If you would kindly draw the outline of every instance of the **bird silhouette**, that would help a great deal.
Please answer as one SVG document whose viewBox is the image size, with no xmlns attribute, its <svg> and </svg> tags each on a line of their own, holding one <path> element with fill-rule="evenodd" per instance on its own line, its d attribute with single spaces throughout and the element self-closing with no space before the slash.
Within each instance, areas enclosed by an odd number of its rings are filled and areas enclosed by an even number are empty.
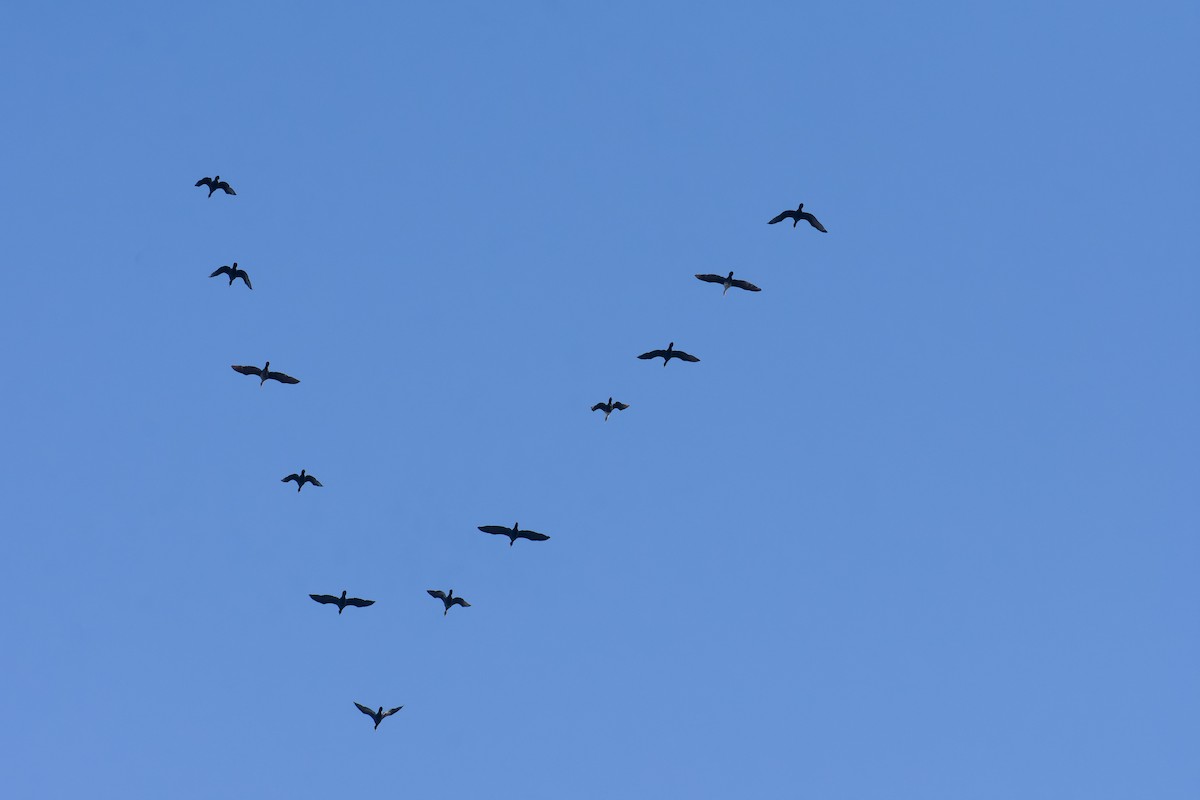
<svg viewBox="0 0 1200 800">
<path fill-rule="evenodd" d="M 229 284 L 231 287 L 235 279 L 240 278 L 244 281 L 248 288 L 252 289 L 251 281 L 246 271 L 238 268 L 237 262 L 233 262 L 232 267 L 225 264 L 210 274 L 210 278 L 223 274 L 227 274 L 229 278 Z"/>
<path fill-rule="evenodd" d="M 252 366 L 231 365 L 232 369 L 244 375 L 251 375 L 261 377 L 260 387 L 265 384 L 265 380 L 274 380 L 286 384 L 299 384 L 299 380 L 280 372 L 269 371 L 269 360 L 262 369 Z"/>
<path fill-rule="evenodd" d="M 678 351 L 674 350 L 674 344 L 672 341 L 666 350 L 653 350 L 638 356 L 639 359 L 646 360 L 661 357 L 664 359 L 664 367 L 673 358 L 688 362 L 699 362 L 701 359 L 682 351 Z"/>
<path fill-rule="evenodd" d="M 442 600 L 445 608 L 444 613 L 444 617 L 448 612 L 449 608 L 456 604 L 468 608 L 471 604 L 466 601 L 461 597 L 454 597 L 452 588 L 448 594 L 439 590 L 427 590 L 428 594 L 435 598 Z"/>
<path fill-rule="evenodd" d="M 227 182 L 220 180 L 220 176 L 218 175 L 211 178 L 206 177 L 196 182 L 195 187 L 206 186 L 210 189 L 208 197 L 211 198 L 212 194 L 219 189 L 230 195 L 236 195 L 236 193 Z"/>
<path fill-rule="evenodd" d="M 332 604 L 337 605 L 339 616 L 346 606 L 361 607 L 366 607 L 374 604 L 375 600 L 366 600 L 358 598 L 347 597 L 347 593 L 344 589 L 340 597 L 331 595 L 315 594 L 308 595 L 315 601 L 322 604 Z"/>
<path fill-rule="evenodd" d="M 768 224 L 775 224 L 785 219 L 792 218 L 794 228 L 800 220 L 804 220 L 808 222 L 815 228 L 821 232 L 827 233 L 825 227 L 819 222 L 815 216 L 808 212 L 803 211 L 804 204 L 800 203 L 798 207 L 794 212 L 790 210 L 782 212 L 774 218 L 770 220 Z"/>
<path fill-rule="evenodd" d="M 548 535 L 526 530 L 519 530 L 518 523 L 514 523 L 514 525 L 511 529 L 503 526 L 490 525 L 486 526 L 479 526 L 478 529 L 483 532 L 495 535 L 507 535 L 510 539 L 510 548 L 515 542 L 519 538 L 527 539 L 531 541 L 544 541 L 550 538 Z"/>
<path fill-rule="evenodd" d="M 611 395 L 607 402 L 598 403 L 590 409 L 594 412 L 600 410 L 604 411 L 604 420 L 606 421 L 613 410 L 625 410 L 631 406 L 620 401 L 614 402 Z"/>
<path fill-rule="evenodd" d="M 733 278 L 733 271 L 730 271 L 727 276 L 723 277 L 715 274 L 696 274 L 695 277 L 703 282 L 715 283 L 723 285 L 723 295 L 726 294 L 729 288 L 734 287 L 748 291 L 755 292 L 762 291 L 759 287 L 746 281 Z"/>
<path fill-rule="evenodd" d="M 298 493 L 302 489 L 306 482 L 311 483 L 315 486 L 322 488 L 323 484 L 313 476 L 307 474 L 303 468 L 299 474 L 291 474 L 282 479 L 281 482 L 295 481 L 297 484 L 297 489 Z"/>
<path fill-rule="evenodd" d="M 403 708 L 403 706 L 393 708 L 385 712 L 381 705 L 376 712 L 356 702 L 354 703 L 360 711 L 373 719 L 375 723 L 375 729 L 377 729 L 382 720 L 394 714 Z"/>
</svg>

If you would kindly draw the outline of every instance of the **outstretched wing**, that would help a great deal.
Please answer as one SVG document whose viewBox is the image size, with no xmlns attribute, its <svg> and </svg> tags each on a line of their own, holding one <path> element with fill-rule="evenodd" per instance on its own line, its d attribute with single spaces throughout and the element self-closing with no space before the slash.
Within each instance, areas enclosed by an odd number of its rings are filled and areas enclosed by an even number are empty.
<svg viewBox="0 0 1200 800">
<path fill-rule="evenodd" d="M 533 541 L 544 541 L 551 538 L 547 535 L 533 531 L 521 530 L 517 532 L 517 537 L 527 539 Z"/>
<path fill-rule="evenodd" d="M 695 277 L 702 281 L 713 283 L 724 283 L 725 278 L 721 276 L 713 274 L 696 274 Z"/>
<path fill-rule="evenodd" d="M 324 485 L 311 475 L 306 475 L 304 481 L 311 483 L 315 486 L 320 487 Z"/>
<path fill-rule="evenodd" d="M 222 274 L 229 274 L 233 272 L 230 266 L 224 265 L 219 268 L 212 273 L 211 273 L 209 277 L 215 277 Z"/>
<path fill-rule="evenodd" d="M 236 279 L 240 277 L 251 290 L 253 288 L 247 272 L 241 269 L 232 272 L 232 277 Z"/>
<path fill-rule="evenodd" d="M 591 408 L 591 411 L 604 410 L 606 403 L 598 403 Z"/>
<path fill-rule="evenodd" d="M 248 375 L 261 376 L 262 372 L 260 368 L 252 366 L 231 365 L 232 369 L 244 375 Z"/>
<path fill-rule="evenodd" d="M 796 215 L 795 211 L 788 210 L 781 213 L 769 221 L 768 224 L 775 224 L 786 219 L 795 219 Z"/>
<path fill-rule="evenodd" d="M 822 232 L 827 232 L 823 225 L 819 222 L 815 216 L 807 212 L 800 212 L 797 218 L 805 220 L 810 223 L 813 227 Z"/>
<path fill-rule="evenodd" d="M 489 525 L 485 526 L 479 526 L 478 529 L 483 532 L 495 535 L 508 535 L 512 533 L 512 529 L 507 527 L 494 525 Z"/>
<path fill-rule="evenodd" d="M 451 600 L 451 605 L 460 605 L 464 607 L 468 607 L 471 605 L 461 597 L 456 597 Z"/>
<path fill-rule="evenodd" d="M 205 186 L 211 186 L 212 182 L 212 179 L 208 177 L 205 177 L 196 182 L 195 187 Z"/>
<path fill-rule="evenodd" d="M 296 481 L 299 485 L 300 481 L 300 478 L 298 474 L 293 473 L 280 480 L 283 482 Z"/>
<path fill-rule="evenodd" d="M 340 598 L 329 595 L 310 594 L 309 596 L 316 602 L 324 604 L 334 604 L 338 603 Z"/>
<path fill-rule="evenodd" d="M 396 707 L 385 712 L 380 716 L 387 717 L 392 715 L 396 713 L 404 707 L 402 706 Z"/>
<path fill-rule="evenodd" d="M 747 281 L 735 279 L 731 284 L 733 286 L 745 290 L 753 292 L 758 292 L 762 290 L 755 285 Z"/>
<path fill-rule="evenodd" d="M 372 709 L 370 709 L 357 702 L 354 703 L 361 712 L 373 718 L 374 720 L 376 712 Z"/>
<path fill-rule="evenodd" d="M 345 603 L 346 605 L 358 607 L 366 607 L 374 604 L 375 601 L 371 600 L 366 600 L 358 598 L 346 598 Z"/>
<path fill-rule="evenodd" d="M 644 360 L 667 356 L 667 351 L 661 350 L 653 350 L 638 356 L 637 358 Z"/>
<path fill-rule="evenodd" d="M 275 380 L 281 383 L 288 384 L 299 384 L 299 380 L 280 372 L 271 371 L 267 373 L 267 379 Z"/>
<path fill-rule="evenodd" d="M 226 181 L 221 181 L 214 187 L 221 190 L 230 195 L 236 195 L 236 193 L 230 186 Z"/>
<path fill-rule="evenodd" d="M 630 407 L 629 405 L 618 401 L 613 403 L 613 408 L 616 410 L 624 410 Z"/>
<path fill-rule="evenodd" d="M 445 600 L 447 596 L 444 591 L 438 590 L 427 590 L 427 593 L 431 596 L 435 598 Z"/>
<path fill-rule="evenodd" d="M 683 361 L 690 362 L 699 362 L 700 359 L 692 355 L 682 351 L 676 350 L 674 352 L 674 356 L 679 359 Z"/>
</svg>

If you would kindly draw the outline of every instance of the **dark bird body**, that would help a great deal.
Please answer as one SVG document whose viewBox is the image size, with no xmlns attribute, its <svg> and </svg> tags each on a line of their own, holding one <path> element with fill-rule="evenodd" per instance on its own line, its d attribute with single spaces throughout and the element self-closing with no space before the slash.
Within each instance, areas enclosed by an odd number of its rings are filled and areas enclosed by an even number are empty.
<svg viewBox="0 0 1200 800">
<path fill-rule="evenodd" d="M 490 525 L 486 526 L 479 526 L 479 530 L 483 532 L 495 535 L 507 535 L 510 539 L 510 548 L 515 542 L 519 538 L 527 539 L 531 541 L 544 541 L 550 538 L 548 535 L 526 530 L 520 530 L 518 523 L 514 523 L 514 525 L 511 529 L 503 526 Z"/>
<path fill-rule="evenodd" d="M 442 600 L 445 608 L 444 613 L 444 617 L 448 612 L 449 608 L 456 604 L 467 608 L 471 605 L 461 597 L 454 597 L 452 588 L 448 594 L 439 590 L 427 590 L 428 594 L 435 598 Z"/>
<path fill-rule="evenodd" d="M 249 289 L 253 289 L 251 282 L 246 271 L 239 268 L 237 262 L 233 262 L 232 266 L 224 265 L 219 268 L 209 275 L 210 278 L 223 274 L 227 274 L 229 278 L 229 285 L 232 286 L 234 280 L 238 278 L 242 279 Z"/>
<path fill-rule="evenodd" d="M 250 366 L 231 365 L 232 369 L 244 375 L 251 375 L 261 377 L 260 387 L 265 384 L 266 379 L 274 380 L 286 384 L 299 384 L 299 380 L 280 372 L 269 371 L 269 360 L 261 369 L 256 367 Z"/>
<path fill-rule="evenodd" d="M 674 351 L 674 342 L 671 342 L 666 350 L 653 350 L 638 356 L 639 359 L 646 360 L 661 357 L 664 359 L 664 367 L 673 358 L 688 362 L 699 362 L 701 359 L 682 351 Z"/>
<path fill-rule="evenodd" d="M 298 493 L 302 489 L 306 482 L 311 483 L 315 486 L 320 487 L 324 485 L 313 476 L 307 474 L 303 468 L 299 474 L 291 474 L 282 479 L 281 482 L 295 481 L 297 484 L 297 489 Z"/>
<path fill-rule="evenodd" d="M 363 607 L 373 605 L 375 601 L 351 597 L 347 597 L 347 593 L 344 589 L 340 597 L 329 595 L 310 594 L 309 596 L 315 601 L 322 604 L 332 604 L 337 605 L 339 616 L 346 606 Z"/>
<path fill-rule="evenodd" d="M 218 175 L 211 178 L 205 177 L 195 183 L 195 187 L 206 186 L 210 189 L 208 197 L 211 198 L 212 194 L 219 189 L 230 195 L 236 195 L 236 193 L 227 182 L 220 180 L 220 176 Z"/>
<path fill-rule="evenodd" d="M 803 212 L 804 204 L 800 203 L 798 207 L 795 211 L 785 211 L 770 220 L 768 224 L 775 224 L 785 219 L 789 218 L 793 219 L 793 227 L 796 227 L 799 221 L 803 220 L 808 222 L 816 229 L 823 233 L 827 233 L 825 227 L 819 222 L 815 216 L 808 212 Z"/>
<path fill-rule="evenodd" d="M 604 411 L 604 420 L 606 421 L 613 410 L 625 410 L 631 406 L 620 401 L 614 402 L 611 396 L 606 403 L 602 402 L 595 405 L 590 409 L 594 412 L 600 410 Z"/>
<path fill-rule="evenodd" d="M 376 712 L 356 702 L 354 703 L 360 711 L 373 719 L 375 723 L 375 730 L 385 718 L 394 714 L 403 708 L 403 706 L 393 708 L 385 712 L 381 705 Z"/>
<path fill-rule="evenodd" d="M 695 277 L 700 280 L 711 283 L 717 283 L 723 285 L 723 295 L 727 292 L 729 288 L 733 287 L 753 292 L 758 292 L 762 290 L 755 285 L 743 280 L 733 278 L 733 271 L 730 271 L 727 276 L 723 277 L 715 274 L 696 274 Z"/>
</svg>

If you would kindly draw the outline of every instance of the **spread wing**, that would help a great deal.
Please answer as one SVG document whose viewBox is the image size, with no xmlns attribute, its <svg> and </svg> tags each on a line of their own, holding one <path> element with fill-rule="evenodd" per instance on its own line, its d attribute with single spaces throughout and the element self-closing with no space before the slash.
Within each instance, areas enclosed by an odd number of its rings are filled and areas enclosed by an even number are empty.
<svg viewBox="0 0 1200 800">
<path fill-rule="evenodd" d="M 212 272 L 209 277 L 215 277 L 222 274 L 229 274 L 233 272 L 230 266 L 225 265 Z"/>
<path fill-rule="evenodd" d="M 478 529 L 483 532 L 495 535 L 508 535 L 512 533 L 512 529 L 503 526 L 491 525 L 479 526 Z"/>
<path fill-rule="evenodd" d="M 616 410 L 624 410 L 630 407 L 629 405 L 618 401 L 613 403 L 613 408 Z"/>
<path fill-rule="evenodd" d="M 664 350 L 653 350 L 640 355 L 637 358 L 644 360 L 662 357 L 666 358 L 667 352 Z"/>
<path fill-rule="evenodd" d="M 724 283 L 725 278 L 721 276 L 713 274 L 696 274 L 695 277 L 702 281 L 713 283 Z"/>
<path fill-rule="evenodd" d="M 215 187 L 215 189 L 221 189 L 226 193 L 230 195 L 236 195 L 236 193 L 226 181 L 220 181 Z"/>
<path fill-rule="evenodd" d="M 787 210 L 781 213 L 769 221 L 768 224 L 775 224 L 786 219 L 796 219 L 796 211 Z"/>
<path fill-rule="evenodd" d="M 196 182 L 195 187 L 205 186 L 211 186 L 212 182 L 211 178 L 205 177 Z"/>
<path fill-rule="evenodd" d="M 239 278 L 243 280 L 247 286 L 251 289 L 253 288 L 247 272 L 241 269 L 231 272 L 233 278 Z"/>
<path fill-rule="evenodd" d="M 253 366 L 249 366 L 231 365 L 232 369 L 244 375 L 248 375 L 261 376 L 262 372 L 261 369 Z"/>
<path fill-rule="evenodd" d="M 365 714 L 375 719 L 375 711 L 366 707 L 359 703 L 355 702 L 355 704 L 360 711 Z"/>
<path fill-rule="evenodd" d="M 309 596 L 316 602 L 324 604 L 334 604 L 338 603 L 339 599 L 338 597 L 327 595 L 310 594 Z"/>
<path fill-rule="evenodd" d="M 288 384 L 299 384 L 299 380 L 280 372 L 271 371 L 267 373 L 267 379 L 275 380 L 281 383 Z"/>
<path fill-rule="evenodd" d="M 547 535 L 533 531 L 521 530 L 517 532 L 517 537 L 527 539 L 533 541 L 544 541 L 551 538 Z"/>
<path fill-rule="evenodd" d="M 592 411 L 603 410 L 605 409 L 606 405 L 605 403 L 598 403 L 591 408 Z"/>
<path fill-rule="evenodd" d="M 762 290 L 755 285 L 747 281 L 735 279 L 731 284 L 733 286 L 745 290 L 753 292 L 758 292 Z"/>
<path fill-rule="evenodd" d="M 348 598 L 344 601 L 346 605 L 358 607 L 366 607 L 374 604 L 375 601 L 371 600 L 366 600 L 358 598 Z"/>
<path fill-rule="evenodd" d="M 306 475 L 304 480 L 314 485 L 319 487 L 323 486 L 320 481 L 319 481 L 310 475 Z"/>
<path fill-rule="evenodd" d="M 684 361 L 691 362 L 699 362 L 700 359 L 692 355 L 682 351 L 676 350 L 674 352 L 674 356 L 679 359 Z"/>
<path fill-rule="evenodd" d="M 296 481 L 299 485 L 300 481 L 300 478 L 298 474 L 293 473 L 280 480 L 283 482 Z"/>
<path fill-rule="evenodd" d="M 439 590 L 427 590 L 427 593 L 431 596 L 435 598 L 444 600 L 446 599 L 446 595 L 443 591 Z"/>
<path fill-rule="evenodd" d="M 468 607 L 471 605 L 461 597 L 456 597 L 451 600 L 451 605 L 460 605 L 464 607 Z"/>
<path fill-rule="evenodd" d="M 822 232 L 827 232 L 823 225 L 819 222 L 815 216 L 807 212 L 799 212 L 798 218 L 809 222 L 813 227 Z"/>
<path fill-rule="evenodd" d="M 396 713 L 404 707 L 402 706 L 396 707 L 385 712 L 380 716 L 387 717 L 392 715 Z"/>
</svg>

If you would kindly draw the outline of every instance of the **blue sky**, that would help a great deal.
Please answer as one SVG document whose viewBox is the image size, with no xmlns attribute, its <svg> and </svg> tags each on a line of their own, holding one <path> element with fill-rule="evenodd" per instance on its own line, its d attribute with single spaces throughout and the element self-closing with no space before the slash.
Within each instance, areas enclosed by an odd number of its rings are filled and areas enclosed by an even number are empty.
<svg viewBox="0 0 1200 800">
<path fill-rule="evenodd" d="M 765 5 L 362 4 L 15 5 L 0 10 L 6 278 L 0 305 L 8 377 L 1 392 L 4 589 L 1 783 L 11 797 L 328 797 L 336 793 L 458 797 L 1195 798 L 1200 791 L 1200 671 L 1197 257 L 1197 9 L 1195 4 L 948 3 Z M 267 361 L 303 382 L 262 387 L 228 367 Z M 515 546 L 474 528 L 517 521 L 554 538 Z M 339 616 L 305 594 L 346 590 L 379 602 Z M 691 275 L 733 270 L 763 292 L 722 294 Z M 802 200 L 830 233 L 764 223 Z M 671 340 L 703 361 L 663 367 L 634 358 Z M 253 292 L 207 275 L 235 259 L 252 275 Z M 454 589 L 473 603 L 444 617 L 426 588 Z M 406 708 L 374 731 L 352 702 Z M 239 192 L 209 199 L 191 184 L 217 172 Z M 304 467 L 326 484 L 297 493 L 278 479 Z M 587 408 L 611 395 L 633 406 L 604 423 Z"/>
</svg>

